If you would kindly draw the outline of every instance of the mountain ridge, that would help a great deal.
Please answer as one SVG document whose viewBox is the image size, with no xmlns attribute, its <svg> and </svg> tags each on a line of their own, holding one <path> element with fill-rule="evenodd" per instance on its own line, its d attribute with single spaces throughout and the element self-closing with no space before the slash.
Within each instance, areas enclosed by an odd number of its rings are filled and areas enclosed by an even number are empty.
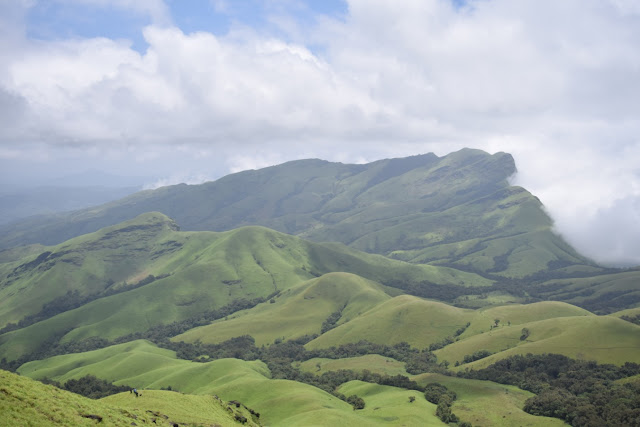
<svg viewBox="0 0 640 427">
<path fill-rule="evenodd" d="M 517 171 L 513 157 L 506 153 L 489 154 L 479 150 L 465 149 L 440 157 L 432 153 L 397 159 L 385 159 L 362 165 L 335 163 L 317 159 L 292 161 L 280 165 L 228 175 L 215 181 L 191 186 L 184 184 L 143 191 L 114 202 L 66 214 L 25 220 L 0 228 L 0 247 L 37 243 L 51 245 L 134 217 L 145 212 L 159 211 L 176 220 L 185 231 L 225 231 L 248 225 L 259 225 L 316 242 L 337 241 L 360 250 L 410 262 L 452 266 L 481 274 L 493 274 L 509 277 L 521 277 L 548 270 L 550 265 L 559 270 L 574 266 L 595 271 L 599 268 L 590 260 L 579 254 L 552 230 L 552 223 L 538 199 L 523 188 L 510 186 L 509 178 Z"/>
</svg>

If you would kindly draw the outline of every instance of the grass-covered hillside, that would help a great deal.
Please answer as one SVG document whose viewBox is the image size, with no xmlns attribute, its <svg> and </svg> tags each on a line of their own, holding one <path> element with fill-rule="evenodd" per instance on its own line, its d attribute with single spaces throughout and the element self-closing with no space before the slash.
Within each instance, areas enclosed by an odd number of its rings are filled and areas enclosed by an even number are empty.
<svg viewBox="0 0 640 427">
<path fill-rule="evenodd" d="M 236 173 L 202 185 L 179 185 L 141 192 L 115 202 L 66 214 L 25 220 L 0 229 L 0 248 L 36 243 L 50 245 L 130 219 L 145 212 L 158 211 L 173 218 L 186 230 L 225 231 L 248 225 L 260 225 L 315 241 L 337 241 L 358 249 L 416 263 L 445 264 L 497 275 L 521 277 L 549 269 L 563 271 L 570 267 L 586 271 L 599 271 L 592 263 L 579 255 L 558 236 L 551 232 L 551 222 L 537 199 L 522 188 L 510 186 L 508 179 L 515 171 L 514 159 L 504 152 L 491 155 L 478 150 L 466 149 L 441 157 L 430 154 L 398 159 L 388 159 L 362 165 L 351 165 L 315 160 L 300 160 L 258 170 Z"/>
<path fill-rule="evenodd" d="M 354 411 L 351 405 L 315 387 L 289 380 L 271 379 L 269 370 L 263 362 L 250 362 L 234 359 L 223 359 L 205 363 L 197 363 L 176 358 L 175 353 L 155 347 L 143 340 L 129 344 L 83 353 L 59 356 L 46 360 L 26 364 L 18 371 L 23 375 L 35 378 L 47 377 L 60 381 L 91 374 L 144 390 L 142 399 L 152 392 L 146 389 L 170 388 L 186 393 L 202 396 L 215 394 L 225 401 L 236 400 L 260 414 L 260 422 L 266 425 L 332 425 L 339 426 L 362 425 L 389 425 L 389 416 L 394 416 L 396 420 L 403 420 L 411 425 L 442 425 L 435 415 L 436 406 L 424 400 L 410 404 L 406 396 L 411 392 L 393 387 L 386 387 L 390 400 L 376 402 L 365 397 L 372 410 L 364 412 Z M 129 407 L 132 403 L 125 394 L 106 397 L 103 401 Z M 194 406 L 198 400 L 181 397 Z M 147 407 L 133 400 L 141 409 Z M 167 406 L 176 404 L 169 401 Z M 372 411 L 377 406 L 380 411 Z"/>
<path fill-rule="evenodd" d="M 247 227 L 227 232 L 180 232 L 174 221 L 159 213 L 148 213 L 126 222 L 78 237 L 56 246 L 43 248 L 37 255 L 30 250 L 17 259 L 0 264 L 0 341 L 0 358 L 14 359 L 49 345 L 51 340 L 65 343 L 95 337 L 114 339 L 128 334 L 145 331 L 157 325 L 188 321 L 201 322 L 200 316 L 230 306 L 238 307 L 238 300 L 246 305 L 267 297 L 277 299 L 288 289 L 331 272 L 349 272 L 349 279 L 363 285 L 373 280 L 380 298 L 387 292 L 394 294 L 409 291 L 439 297 L 447 294 L 449 285 L 471 290 L 490 286 L 492 282 L 475 274 L 444 267 L 411 264 L 357 251 L 340 244 L 318 244 L 261 227 Z M 312 308 L 320 313 L 316 324 L 327 318 L 323 310 L 337 310 L 335 305 Z M 322 282 L 337 291 L 341 288 L 339 275 Z"/>
<path fill-rule="evenodd" d="M 236 415 L 245 419 L 244 426 L 253 426 L 260 425 L 243 406 L 238 407 L 211 396 L 201 396 L 185 395 L 168 391 L 145 391 L 142 397 L 136 398 L 133 394 L 126 392 L 100 400 L 92 400 L 16 374 L 0 370 L 0 426 L 47 426 L 51 425 L 74 426 L 92 426 L 96 425 L 115 426 L 150 425 L 164 426 L 183 425 L 200 425 L 239 426 L 244 424 L 236 420 Z"/>
</svg>

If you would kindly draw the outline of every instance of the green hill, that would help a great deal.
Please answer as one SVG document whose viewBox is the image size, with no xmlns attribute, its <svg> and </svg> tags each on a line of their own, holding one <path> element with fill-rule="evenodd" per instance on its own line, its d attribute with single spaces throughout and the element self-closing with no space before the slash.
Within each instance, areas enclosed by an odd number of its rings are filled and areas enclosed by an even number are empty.
<svg viewBox="0 0 640 427">
<path fill-rule="evenodd" d="M 557 317 L 509 326 L 501 326 L 492 330 L 483 332 L 458 341 L 435 352 L 439 360 L 446 360 L 452 365 L 463 362 L 464 356 L 473 354 L 482 350 L 486 350 L 493 354 L 474 362 L 460 365 L 457 369 L 472 368 L 479 369 L 485 367 L 498 360 L 517 354 L 538 354 L 549 353 L 562 354 L 575 359 L 595 360 L 600 363 L 608 363 L 621 365 L 627 362 L 640 363 L 640 326 L 609 316 L 578 316 L 569 317 Z M 523 327 L 530 331 L 525 339 L 521 339 Z"/>
<path fill-rule="evenodd" d="M 173 340 L 191 342 L 198 340 L 204 343 L 216 343 L 247 334 L 255 338 L 257 345 L 269 344 L 278 339 L 288 340 L 298 338 L 304 335 L 320 334 L 323 322 L 334 313 L 338 313 L 337 324 L 345 323 L 383 301 L 391 298 L 380 285 L 349 273 L 329 273 L 283 292 L 273 303 L 267 302 L 226 319 L 220 319 L 207 326 L 196 328 L 175 337 Z"/>
<path fill-rule="evenodd" d="M 329 371 L 346 370 L 352 370 L 357 372 L 361 372 L 365 370 L 383 375 L 393 376 L 398 375 L 409 376 L 405 369 L 404 363 L 398 361 L 391 358 L 382 356 L 375 354 L 369 354 L 363 356 L 338 359 L 315 358 L 307 360 L 298 364 L 299 368 L 303 371 L 313 373 L 319 375 Z"/>
<path fill-rule="evenodd" d="M 209 396 L 195 396 L 165 391 L 146 391 L 142 397 L 136 399 L 131 393 L 123 393 L 99 400 L 92 400 L 22 376 L 0 370 L 0 404 L 0 426 L 43 426 L 48 425 L 87 426 L 99 424 L 109 426 L 127 426 L 145 424 L 162 426 L 183 425 L 203 425 L 237 426 L 243 425 L 234 418 L 236 414 L 246 417 L 248 426 L 260 425 L 254 422 L 249 411 L 242 407 L 238 408 Z"/>
<path fill-rule="evenodd" d="M 523 411 L 524 402 L 534 394 L 520 389 L 514 386 L 499 384 L 488 381 L 472 380 L 430 373 L 412 377 L 417 382 L 422 385 L 433 383 L 440 383 L 457 394 L 457 399 L 453 402 L 452 410 L 463 422 L 467 422 L 475 426 L 566 426 L 564 422 L 558 419 L 548 417 L 534 416 Z"/>
<path fill-rule="evenodd" d="M 200 315 L 236 302 L 277 295 L 288 289 L 327 273 L 349 272 L 353 283 L 368 283 L 364 278 L 388 286 L 372 285 L 380 299 L 386 291 L 396 295 L 404 290 L 439 295 L 448 293 L 448 285 L 471 288 L 489 286 L 492 282 L 477 275 L 449 268 L 412 264 L 358 251 L 336 243 L 314 243 L 261 227 L 247 227 L 226 232 L 180 232 L 173 221 L 160 213 L 147 213 L 127 222 L 75 238 L 36 255 L 32 254 L 0 265 L 0 326 L 6 326 L 0 338 L 0 358 L 14 359 L 24 354 L 33 352 L 52 339 L 65 343 L 93 337 L 112 339 L 132 333 L 146 331 L 154 326 L 193 319 L 198 320 Z M 315 322 L 316 328 L 338 307 L 334 302 L 316 309 L 319 317 Z M 365 310 L 367 291 L 353 309 Z M 326 289 L 342 292 L 341 280 Z M 355 292 L 354 288 L 344 286 L 346 292 Z M 334 281 L 326 279 L 318 282 L 324 284 Z"/>
<path fill-rule="evenodd" d="M 147 342 L 140 341 L 89 352 L 57 356 L 46 360 L 27 363 L 18 370 L 21 374 L 35 378 L 48 377 L 60 381 L 92 374 L 104 379 L 115 380 L 115 384 L 127 384 L 143 389 L 143 399 L 154 389 L 171 386 L 174 390 L 201 395 L 215 394 L 225 401 L 237 400 L 261 414 L 260 421 L 267 425 L 334 425 L 338 426 L 361 425 L 388 425 L 390 420 L 365 412 L 354 412 L 352 406 L 317 388 L 293 381 L 270 379 L 268 370 L 263 362 L 247 362 L 235 359 L 221 359 L 206 363 L 198 363 L 177 359 L 172 352 L 156 348 Z M 435 420 L 435 405 L 428 404 L 423 400 L 410 415 L 417 425 L 425 425 Z M 400 407 L 397 402 L 391 401 L 380 405 L 389 416 L 403 417 L 410 406 Z M 106 402 L 117 404 L 132 405 L 125 396 L 117 395 L 102 399 Z M 408 403 L 406 390 L 390 388 L 393 394 L 398 394 Z M 195 405 L 197 401 L 187 400 L 189 405 Z M 138 404 L 138 408 L 147 409 L 144 405 Z M 178 404 L 170 400 L 167 405 Z"/>
<path fill-rule="evenodd" d="M 492 274 L 520 277 L 546 270 L 579 266 L 584 270 L 599 271 L 592 263 L 579 255 L 551 230 L 551 222 L 537 199 L 522 188 L 510 186 L 507 179 L 516 171 L 513 158 L 504 152 L 491 155 L 479 150 L 464 149 L 443 157 L 430 154 L 398 159 L 386 159 L 363 165 L 349 165 L 318 160 L 302 160 L 262 169 L 229 175 L 216 181 L 194 186 L 178 185 L 138 193 L 115 202 L 66 214 L 25 220 L 0 229 L 0 248 L 36 243 L 50 245 L 130 219 L 145 212 L 158 211 L 173 218 L 186 230 L 224 231 L 248 225 L 260 225 L 315 241 L 337 241 L 357 249 L 418 263 L 445 264 Z"/>
<path fill-rule="evenodd" d="M 471 311 L 454 307 L 449 305 L 408 295 L 401 295 L 380 304 L 358 317 L 335 328 L 306 344 L 309 349 L 328 347 L 365 340 L 381 344 L 393 344 L 405 341 L 417 348 L 424 348 L 453 334 L 467 323 Z"/>
</svg>

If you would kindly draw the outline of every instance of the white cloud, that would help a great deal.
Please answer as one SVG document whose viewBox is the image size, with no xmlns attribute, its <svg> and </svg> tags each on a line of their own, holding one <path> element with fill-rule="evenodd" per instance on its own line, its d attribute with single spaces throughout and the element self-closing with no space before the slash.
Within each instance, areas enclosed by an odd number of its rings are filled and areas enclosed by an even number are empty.
<svg viewBox="0 0 640 427">
<path fill-rule="evenodd" d="M 596 258 L 640 262 L 638 209 L 640 197 L 640 84 L 640 14 L 635 2 L 623 0 L 477 0 L 457 11 L 447 0 L 349 0 L 349 15 L 338 21 L 323 16 L 316 27 L 306 28 L 291 21 L 295 14 L 281 14 L 274 8 L 269 19 L 291 36 L 289 42 L 237 25 L 223 37 L 204 32 L 187 34 L 169 24 L 168 8 L 161 1 L 118 1 L 113 6 L 154 16 L 154 24 L 143 31 L 150 48 L 142 55 L 123 42 L 101 39 L 37 42 L 21 38 L 20 18 L 8 31 L 13 41 L 0 46 L 0 140 L 5 158 L 30 143 L 59 147 L 99 147 L 106 150 L 134 147 L 140 162 L 152 164 L 172 150 L 157 147 L 186 147 L 195 160 L 200 149 L 218 153 L 229 170 L 258 167 L 305 156 L 352 162 L 431 151 L 441 155 L 464 146 L 513 152 L 520 171 L 516 181 L 540 197 L 552 214 L 560 231 L 573 243 Z M 67 0 L 104 6 L 107 0 Z M 323 46 L 320 54 L 308 46 L 309 42 Z M 12 16 L 20 17 L 25 8 L 13 8 Z M 228 2 L 213 2 L 220 9 Z"/>
</svg>

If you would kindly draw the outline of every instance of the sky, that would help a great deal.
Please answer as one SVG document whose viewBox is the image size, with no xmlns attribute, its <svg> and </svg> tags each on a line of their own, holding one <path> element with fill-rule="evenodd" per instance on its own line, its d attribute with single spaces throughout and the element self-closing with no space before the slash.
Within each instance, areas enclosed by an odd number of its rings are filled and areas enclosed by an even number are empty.
<svg viewBox="0 0 640 427">
<path fill-rule="evenodd" d="M 181 182 L 198 183 L 235 172 L 302 158 L 315 158 L 354 163 L 432 152 L 441 155 L 466 147 L 513 154 L 519 173 L 511 179 L 540 198 L 554 221 L 556 230 L 584 254 L 604 263 L 640 265 L 640 2 L 635 0 L 17 0 L 0 0 L 0 184 L 42 185 L 60 177 L 90 171 L 143 178 L 148 188 Z"/>
</svg>

